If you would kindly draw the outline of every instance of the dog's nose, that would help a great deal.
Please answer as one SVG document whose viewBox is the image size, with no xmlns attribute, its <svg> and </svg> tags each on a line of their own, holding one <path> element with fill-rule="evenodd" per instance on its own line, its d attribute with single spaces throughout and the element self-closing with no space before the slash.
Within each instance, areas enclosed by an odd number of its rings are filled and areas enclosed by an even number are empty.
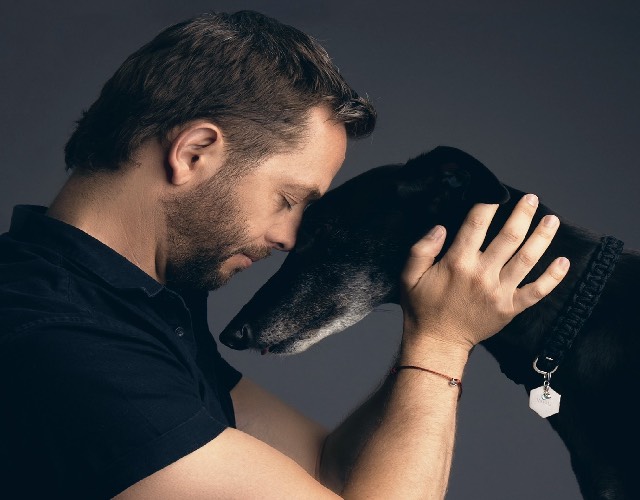
<svg viewBox="0 0 640 500">
<path fill-rule="evenodd" d="M 240 350 L 247 349 L 252 339 L 252 331 L 249 324 L 245 323 L 241 328 L 227 328 L 221 333 L 219 339 L 225 345 L 233 349 Z"/>
</svg>

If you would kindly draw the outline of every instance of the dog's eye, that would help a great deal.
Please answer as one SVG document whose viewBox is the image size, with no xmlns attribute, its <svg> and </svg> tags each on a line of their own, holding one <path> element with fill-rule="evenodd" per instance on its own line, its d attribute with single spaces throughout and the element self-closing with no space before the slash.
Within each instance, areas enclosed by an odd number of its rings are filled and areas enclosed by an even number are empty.
<svg viewBox="0 0 640 500">
<path fill-rule="evenodd" d="M 457 188 L 463 186 L 462 182 L 458 178 L 451 174 L 445 174 L 442 178 L 442 183 L 447 185 L 452 188 Z"/>
</svg>

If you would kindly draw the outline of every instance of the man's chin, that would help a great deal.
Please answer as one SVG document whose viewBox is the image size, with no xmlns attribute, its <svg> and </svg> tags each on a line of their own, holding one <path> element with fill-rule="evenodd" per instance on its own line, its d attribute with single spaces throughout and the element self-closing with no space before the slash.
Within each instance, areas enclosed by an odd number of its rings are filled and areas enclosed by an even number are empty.
<svg viewBox="0 0 640 500">
<path fill-rule="evenodd" d="M 229 283 L 230 280 L 237 274 L 247 268 L 244 267 L 236 267 L 226 270 L 219 270 L 215 277 L 209 282 L 208 287 L 209 291 L 215 290 Z"/>
<path fill-rule="evenodd" d="M 224 274 L 224 275 L 219 277 L 218 280 L 219 286 L 217 287 L 223 286 L 229 283 L 229 281 L 237 274 L 239 273 L 244 269 L 240 268 L 236 268 L 229 271 Z"/>
<path fill-rule="evenodd" d="M 171 285 L 178 288 L 193 288 L 213 291 L 227 284 L 233 276 L 251 266 L 252 260 L 244 254 L 239 253 L 230 256 L 212 269 L 210 266 L 206 266 L 206 272 L 203 265 L 184 267 L 179 270 L 183 272 L 172 273 Z"/>
</svg>

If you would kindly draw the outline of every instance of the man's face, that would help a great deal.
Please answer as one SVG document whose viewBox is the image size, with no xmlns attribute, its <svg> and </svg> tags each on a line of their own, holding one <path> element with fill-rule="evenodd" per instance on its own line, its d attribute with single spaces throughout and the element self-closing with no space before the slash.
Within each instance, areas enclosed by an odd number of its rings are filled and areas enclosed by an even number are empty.
<svg viewBox="0 0 640 500">
<path fill-rule="evenodd" d="M 296 233 L 306 206 L 314 199 L 325 193 L 343 162 L 346 150 L 346 134 L 344 125 L 329 120 L 329 112 L 323 108 L 315 108 L 312 112 L 301 146 L 293 151 L 269 157 L 258 166 L 239 176 L 231 177 L 228 165 L 221 167 L 211 178 L 180 197 L 165 203 L 168 228 L 168 248 L 166 278 L 168 284 L 213 290 L 223 285 L 237 272 L 250 266 L 252 262 L 268 256 L 273 248 L 287 251 L 294 247 Z"/>
</svg>

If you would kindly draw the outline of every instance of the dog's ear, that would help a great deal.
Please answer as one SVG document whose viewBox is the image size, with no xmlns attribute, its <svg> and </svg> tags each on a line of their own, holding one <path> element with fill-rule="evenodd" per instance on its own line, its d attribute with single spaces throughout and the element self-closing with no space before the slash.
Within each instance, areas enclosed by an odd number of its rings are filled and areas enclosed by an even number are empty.
<svg viewBox="0 0 640 500">
<path fill-rule="evenodd" d="M 439 146 L 431 151 L 409 161 L 398 171 L 397 186 L 397 193 L 401 199 L 418 204 L 427 203 L 434 212 L 444 208 L 442 204 L 461 203 L 471 205 L 477 203 L 503 203 L 509 200 L 510 195 L 508 190 L 487 167 L 470 155 L 458 149 L 444 146 Z"/>
</svg>

